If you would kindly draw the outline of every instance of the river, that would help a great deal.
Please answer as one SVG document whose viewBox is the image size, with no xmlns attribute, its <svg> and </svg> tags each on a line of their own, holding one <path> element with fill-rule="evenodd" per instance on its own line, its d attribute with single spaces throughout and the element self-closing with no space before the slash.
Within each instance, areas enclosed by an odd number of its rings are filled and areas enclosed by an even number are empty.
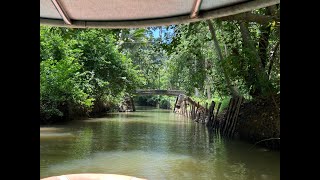
<svg viewBox="0 0 320 180">
<path fill-rule="evenodd" d="M 280 151 L 272 151 L 238 140 L 225 139 L 216 134 L 209 134 L 204 125 L 193 122 L 187 118 L 167 110 L 138 107 L 137 112 L 123 113 L 112 113 L 104 117 L 73 121 L 64 124 L 45 126 L 40 127 L 40 178 L 57 175 L 79 173 L 96 173 L 121 174 L 154 180 L 173 179 L 206 179 L 222 180 L 227 179 L 242 180 L 275 180 L 280 179 Z"/>
</svg>

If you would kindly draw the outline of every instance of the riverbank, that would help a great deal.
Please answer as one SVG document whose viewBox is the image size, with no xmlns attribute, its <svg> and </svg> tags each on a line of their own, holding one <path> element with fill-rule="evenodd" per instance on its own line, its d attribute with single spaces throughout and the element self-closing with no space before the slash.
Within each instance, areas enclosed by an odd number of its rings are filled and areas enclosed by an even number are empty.
<svg viewBox="0 0 320 180">
<path fill-rule="evenodd" d="M 240 112 L 238 118 L 238 123 L 235 129 L 235 138 L 247 141 L 257 146 L 261 146 L 269 149 L 276 150 L 280 150 L 280 94 L 271 98 L 257 98 L 253 101 L 248 101 L 243 103 L 240 108 Z M 224 120 L 227 109 L 220 112 L 217 118 L 220 122 Z"/>
<path fill-rule="evenodd" d="M 177 107 L 175 112 L 181 115 L 190 117 L 194 121 L 198 123 L 205 124 L 208 128 L 209 131 L 214 131 L 220 128 L 221 135 L 238 139 L 244 140 L 255 145 L 265 147 L 274 150 L 280 150 L 280 94 L 268 97 L 257 97 L 253 100 L 250 101 L 246 100 L 242 103 L 237 111 L 240 114 L 235 115 L 235 110 L 230 110 L 230 107 L 219 111 L 219 107 L 222 104 L 216 103 L 215 113 L 209 113 L 213 111 L 213 106 L 208 109 L 207 104 L 206 107 L 203 106 L 189 97 L 185 97 Z M 229 116 L 237 116 L 237 118 L 232 118 L 232 123 Z M 230 111 L 231 115 L 226 114 Z M 218 111 L 218 115 L 215 117 Z M 226 120 L 228 116 L 229 120 Z M 226 126 L 227 123 L 230 126 Z"/>
<path fill-rule="evenodd" d="M 254 101 L 244 103 L 241 107 L 238 121 L 238 125 L 236 131 L 238 132 L 240 139 L 245 139 L 252 143 L 257 143 L 257 145 L 263 146 L 271 149 L 280 150 L 280 94 L 271 98 L 258 98 Z"/>
</svg>

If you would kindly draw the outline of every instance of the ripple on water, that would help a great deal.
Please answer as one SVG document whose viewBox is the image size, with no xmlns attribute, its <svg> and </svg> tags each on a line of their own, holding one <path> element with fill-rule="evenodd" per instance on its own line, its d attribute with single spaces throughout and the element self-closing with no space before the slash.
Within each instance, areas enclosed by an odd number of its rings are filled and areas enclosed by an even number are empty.
<svg viewBox="0 0 320 180">
<path fill-rule="evenodd" d="M 74 135 L 71 133 L 40 133 L 40 138 L 45 137 L 54 137 L 52 138 L 61 137 L 71 137 Z"/>
<path fill-rule="evenodd" d="M 58 171 L 60 174 L 81 173 L 87 172 L 100 173 L 109 173 L 122 174 L 153 179 L 166 179 L 168 174 L 174 169 L 173 165 L 180 164 L 190 164 L 190 161 L 197 162 L 190 156 L 175 154 L 166 154 L 154 152 L 136 151 L 114 151 L 112 152 L 100 152 L 92 154 L 89 158 L 69 161 L 62 163 L 52 165 L 47 168 L 47 174 L 51 175 Z"/>
<path fill-rule="evenodd" d="M 48 127 L 44 127 L 40 128 L 40 140 L 45 139 L 57 139 L 64 138 L 62 139 L 69 138 L 73 138 L 75 137 L 72 133 L 68 132 L 64 132 L 67 130 L 64 128 Z"/>
<path fill-rule="evenodd" d="M 40 132 L 57 132 L 65 130 L 64 129 L 64 128 L 50 127 L 40 127 Z"/>
</svg>

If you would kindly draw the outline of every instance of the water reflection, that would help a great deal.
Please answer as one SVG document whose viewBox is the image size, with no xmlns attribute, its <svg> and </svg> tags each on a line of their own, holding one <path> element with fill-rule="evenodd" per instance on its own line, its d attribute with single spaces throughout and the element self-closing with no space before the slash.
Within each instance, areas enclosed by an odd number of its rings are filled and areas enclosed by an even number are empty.
<svg viewBox="0 0 320 180">
<path fill-rule="evenodd" d="M 77 136 L 77 138 L 71 147 L 71 153 L 72 151 L 71 158 L 74 159 L 81 159 L 85 158 L 89 155 L 90 155 L 92 150 L 92 146 L 93 130 L 87 127 L 85 127 Z"/>
<path fill-rule="evenodd" d="M 208 133 L 207 129 L 204 125 L 192 122 L 186 118 L 172 113 L 168 110 L 143 110 L 140 112 L 114 114 L 105 118 L 92 119 L 72 122 L 60 127 L 53 127 L 48 129 L 40 128 L 40 145 L 41 155 L 40 166 L 41 177 L 71 173 L 81 173 L 85 172 L 100 173 L 110 173 L 123 174 L 151 179 L 272 179 L 279 179 L 279 152 L 263 151 L 256 147 L 249 151 L 251 145 L 243 142 L 223 139 L 218 133 Z M 44 138 L 46 133 L 54 133 L 53 138 Z"/>
</svg>

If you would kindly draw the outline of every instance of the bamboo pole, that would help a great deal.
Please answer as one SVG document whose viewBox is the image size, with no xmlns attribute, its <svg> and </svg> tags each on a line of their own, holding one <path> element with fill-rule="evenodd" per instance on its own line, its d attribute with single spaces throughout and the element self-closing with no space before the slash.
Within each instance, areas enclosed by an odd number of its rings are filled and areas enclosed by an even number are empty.
<svg viewBox="0 0 320 180">
<path fill-rule="evenodd" d="M 186 113 L 185 111 L 187 118 L 188 116 L 188 108 L 187 110 L 188 107 L 187 102 L 188 101 L 184 100 L 185 105 L 185 109 Z"/>
<path fill-rule="evenodd" d="M 231 109 L 229 118 L 228 123 L 229 121 L 228 126 L 223 133 L 225 136 L 228 136 L 229 133 L 231 128 L 233 117 L 237 103 L 238 97 L 235 97 L 233 101 L 234 101 L 233 104 L 232 109 Z"/>
<path fill-rule="evenodd" d="M 229 102 L 226 115 L 223 122 L 222 123 L 222 134 L 224 132 L 227 125 L 228 120 L 230 115 L 230 113 L 232 106 L 233 102 L 233 98 L 231 98 Z"/>
<path fill-rule="evenodd" d="M 193 105 L 191 103 L 191 105 L 190 109 L 191 107 L 190 112 L 190 116 L 193 121 Z"/>
<path fill-rule="evenodd" d="M 213 121 L 212 128 L 216 128 L 214 127 L 217 126 L 219 122 L 218 123 L 217 117 L 222 103 L 220 102 L 219 102 L 216 112 L 215 119 Z"/>
<path fill-rule="evenodd" d="M 212 123 L 213 118 L 210 118 L 213 116 L 214 106 L 215 108 L 215 103 L 216 102 L 212 101 L 210 106 L 209 109 L 208 118 L 208 122 L 206 124 L 207 127 L 211 127 L 211 126 L 213 122 Z"/>
<path fill-rule="evenodd" d="M 206 101 L 205 106 L 205 108 L 206 112 L 204 113 L 208 114 L 208 103 Z"/>
<path fill-rule="evenodd" d="M 225 132 L 224 133 L 225 136 L 228 136 L 231 132 L 231 128 L 234 122 L 233 122 L 236 110 L 237 104 L 239 100 L 239 98 L 237 97 L 233 99 L 235 100 L 234 101 L 232 111 L 230 112 L 231 114 L 229 118 L 229 120 L 228 127 L 227 127 Z"/>
<path fill-rule="evenodd" d="M 176 99 L 173 110 L 174 113 L 175 111 L 176 105 L 178 100 L 178 96 L 177 95 Z"/>
<path fill-rule="evenodd" d="M 193 115 L 192 119 L 195 120 L 195 110 L 196 108 L 194 104 L 193 105 Z"/>
<path fill-rule="evenodd" d="M 239 112 L 240 112 L 240 108 L 243 100 L 243 97 L 239 97 L 238 103 L 236 107 L 236 112 L 233 118 L 235 119 L 233 120 L 234 122 L 231 127 L 231 132 L 229 136 L 232 137 L 234 136 L 235 126 L 236 128 Z"/>
</svg>

